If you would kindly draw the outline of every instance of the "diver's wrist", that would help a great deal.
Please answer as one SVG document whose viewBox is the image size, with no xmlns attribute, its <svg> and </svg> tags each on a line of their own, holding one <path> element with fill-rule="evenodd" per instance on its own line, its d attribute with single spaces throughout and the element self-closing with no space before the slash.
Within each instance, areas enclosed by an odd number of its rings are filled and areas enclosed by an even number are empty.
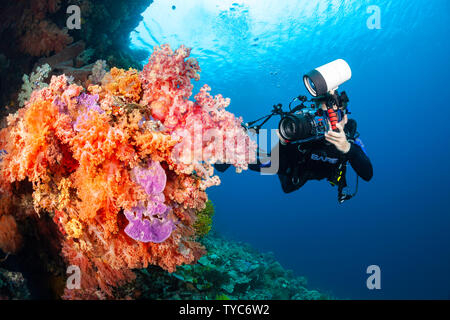
<svg viewBox="0 0 450 320">
<path fill-rule="evenodd" d="M 346 154 L 350 151 L 351 147 L 351 143 L 347 141 L 347 143 L 343 150 L 342 149 L 343 154 Z"/>
</svg>

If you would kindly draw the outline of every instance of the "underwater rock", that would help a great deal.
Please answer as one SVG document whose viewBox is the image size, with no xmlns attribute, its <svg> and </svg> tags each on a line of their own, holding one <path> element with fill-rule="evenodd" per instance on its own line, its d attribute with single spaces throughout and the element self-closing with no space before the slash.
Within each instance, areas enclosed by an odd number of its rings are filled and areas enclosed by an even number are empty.
<svg viewBox="0 0 450 320">
<path fill-rule="evenodd" d="M 5 55 L 4 54 L 0 54 L 0 72 L 4 71 L 3 70 L 8 68 L 9 66 L 9 61 Z"/>
<path fill-rule="evenodd" d="M 2 268 L 0 268 L 0 300 L 22 300 L 29 299 L 30 295 L 29 291 L 27 287 L 26 281 L 23 276 L 20 272 L 12 272 Z"/>
<path fill-rule="evenodd" d="M 73 78 L 77 83 L 84 84 L 93 71 L 94 63 L 88 64 L 89 60 L 92 55 L 93 49 L 86 49 L 84 41 L 78 41 L 68 46 L 59 52 L 52 56 L 39 59 L 36 63 L 34 68 L 40 65 L 48 64 L 52 69 L 51 75 L 57 75 L 64 74 Z"/>
</svg>

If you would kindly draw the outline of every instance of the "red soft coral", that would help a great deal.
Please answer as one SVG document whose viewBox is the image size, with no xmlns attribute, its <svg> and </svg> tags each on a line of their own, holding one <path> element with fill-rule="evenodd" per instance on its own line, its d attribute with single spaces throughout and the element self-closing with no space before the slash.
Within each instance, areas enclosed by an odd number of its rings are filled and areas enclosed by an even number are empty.
<svg viewBox="0 0 450 320">
<path fill-rule="evenodd" d="M 68 34 L 68 30 L 65 28 L 60 30 L 54 23 L 44 20 L 31 26 L 20 40 L 20 47 L 22 51 L 30 55 L 38 57 L 44 55 L 49 56 L 53 52 L 57 53 L 63 49 L 74 40 Z"/>
<path fill-rule="evenodd" d="M 9 215 L 0 216 L 0 248 L 3 252 L 8 253 L 15 253 L 21 246 L 22 242 L 22 238 L 18 230 L 16 222 L 13 216 Z"/>
</svg>

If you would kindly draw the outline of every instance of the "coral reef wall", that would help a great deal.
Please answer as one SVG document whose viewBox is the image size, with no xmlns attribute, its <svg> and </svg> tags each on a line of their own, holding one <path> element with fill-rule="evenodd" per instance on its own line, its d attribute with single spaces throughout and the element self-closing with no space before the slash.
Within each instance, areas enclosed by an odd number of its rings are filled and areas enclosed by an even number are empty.
<svg viewBox="0 0 450 320">
<path fill-rule="evenodd" d="M 190 101 L 193 87 L 191 80 L 199 79 L 200 67 L 195 59 L 189 57 L 191 50 L 182 46 L 174 51 L 166 44 L 155 49 L 143 70 L 113 68 L 108 72 L 98 72 L 104 75 L 100 82 L 98 77 L 89 77 L 85 87 L 75 84 L 66 75 L 52 76 L 49 84 L 33 90 L 30 97 L 18 111 L 7 116 L 7 127 L 0 131 L 0 246 L 6 254 L 14 254 L 20 250 L 23 235 L 38 233 L 40 238 L 50 238 L 48 251 L 60 253 L 66 266 L 76 267 L 82 276 L 80 289 L 66 288 L 63 298 L 120 298 L 115 289 L 136 278 L 132 270 L 155 265 L 173 273 L 179 265 L 194 263 L 206 252 L 196 238 L 209 232 L 208 221 L 212 213 L 205 190 L 221 182 L 214 174 L 213 164 L 217 162 L 233 164 L 238 172 L 247 169 L 249 163 L 255 161 L 256 145 L 248 136 L 242 125 L 242 120 L 225 110 L 230 101 L 219 95 L 211 96 L 207 85 Z"/>
</svg>

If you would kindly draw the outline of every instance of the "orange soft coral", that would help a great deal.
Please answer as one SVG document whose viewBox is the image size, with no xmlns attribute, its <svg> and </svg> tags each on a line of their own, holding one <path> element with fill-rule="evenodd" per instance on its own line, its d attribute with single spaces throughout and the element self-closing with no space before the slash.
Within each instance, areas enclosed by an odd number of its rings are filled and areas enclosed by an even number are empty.
<svg viewBox="0 0 450 320">
<path fill-rule="evenodd" d="M 124 101 L 137 103 L 140 99 L 141 94 L 142 90 L 141 88 L 141 84 L 137 70 L 131 69 L 131 68 L 127 71 L 113 67 L 110 72 L 106 74 L 103 78 L 102 82 L 102 86 L 106 91 L 115 96 L 123 97 Z"/>
<path fill-rule="evenodd" d="M 4 147 L 8 154 L 3 158 L 4 166 L 3 176 L 10 182 L 24 180 L 26 176 L 31 182 L 48 181 L 47 170 L 49 166 L 55 165 L 58 160 L 50 147 L 54 142 L 52 130 L 56 121 L 58 112 L 57 108 L 50 101 L 37 101 L 29 104 L 23 111 L 23 117 L 9 132 L 7 141 Z"/>
<path fill-rule="evenodd" d="M 119 213 L 121 209 L 128 209 L 135 205 L 139 199 L 143 197 L 142 193 L 131 180 L 128 171 L 120 167 L 118 161 L 114 162 L 109 162 L 99 168 L 95 175 L 87 174 L 81 169 L 74 173 L 74 184 L 77 185 L 77 198 L 79 199 L 76 204 L 79 219 L 87 224 L 99 222 L 103 227 L 103 231 L 107 237 L 118 232 L 118 226 L 117 221 Z"/>
<path fill-rule="evenodd" d="M 135 136 L 133 143 L 137 150 L 140 156 L 144 158 L 149 156 L 155 161 L 169 161 L 172 149 L 176 145 L 178 141 L 173 139 L 169 136 L 160 132 L 144 132 Z"/>
</svg>

